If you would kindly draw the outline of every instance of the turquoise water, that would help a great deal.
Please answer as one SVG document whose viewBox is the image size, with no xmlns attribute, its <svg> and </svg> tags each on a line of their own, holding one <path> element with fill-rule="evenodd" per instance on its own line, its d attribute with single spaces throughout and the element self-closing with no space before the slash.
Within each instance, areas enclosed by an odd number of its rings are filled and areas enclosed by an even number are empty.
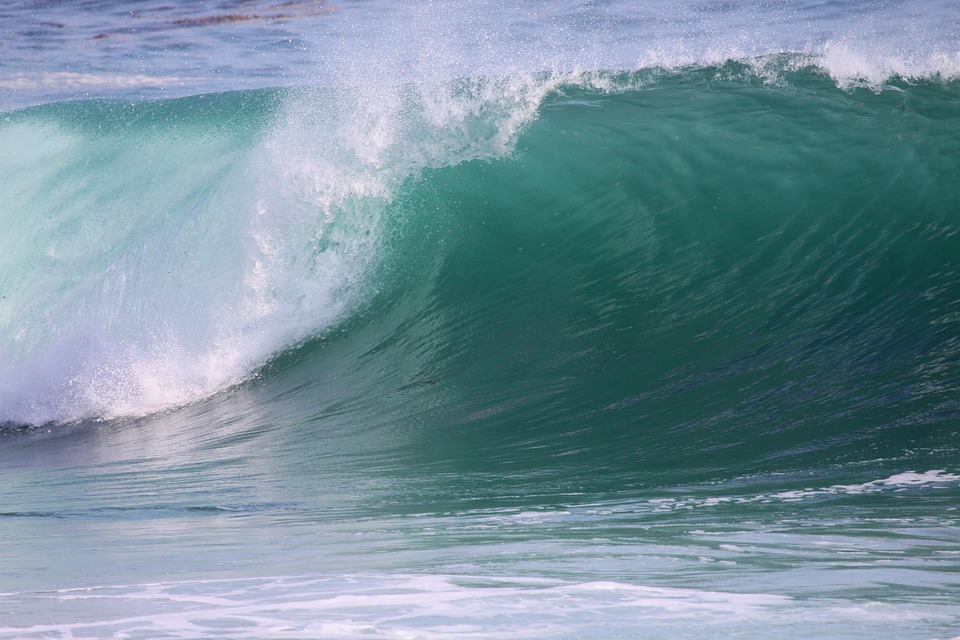
<svg viewBox="0 0 960 640">
<path fill-rule="evenodd" d="M 773 25 L 804 23 L 809 47 L 672 64 L 531 66 L 546 54 L 536 33 L 571 57 L 557 25 L 592 33 L 590 58 L 623 57 L 635 34 L 688 32 L 687 51 L 717 38 L 689 26 L 707 8 L 672 4 L 661 29 L 606 8 L 569 6 L 549 16 L 511 21 L 503 42 L 527 42 L 532 56 L 494 72 L 414 75 L 415 66 L 309 81 L 288 58 L 285 77 L 234 70 L 198 88 L 96 84 L 97 97 L 68 100 L 20 83 L 0 121 L 0 569 L 0 637 L 469 638 L 952 638 L 960 634 L 960 449 L 957 386 L 960 375 L 960 94 L 949 18 L 916 55 L 871 56 L 827 37 L 856 22 L 841 9 L 796 5 L 800 18 L 750 5 L 721 8 L 714 29 L 745 23 L 759 11 Z M 196 51 L 239 28 L 269 40 L 310 20 L 333 31 L 397 15 L 371 2 L 327 9 L 296 4 L 300 18 L 271 18 L 267 4 L 243 7 L 257 19 L 212 20 L 195 39 Z M 147 45 L 124 32 L 122 5 L 87 33 L 126 34 L 127 49 L 77 60 L 116 73 Z M 874 33 L 903 32 L 882 18 L 896 9 L 919 15 L 919 5 L 867 5 L 862 10 Z M 199 17 L 157 6 L 150 33 L 189 35 L 173 22 Z M 465 61 L 430 22 L 411 36 L 447 46 L 448 71 Z"/>
</svg>

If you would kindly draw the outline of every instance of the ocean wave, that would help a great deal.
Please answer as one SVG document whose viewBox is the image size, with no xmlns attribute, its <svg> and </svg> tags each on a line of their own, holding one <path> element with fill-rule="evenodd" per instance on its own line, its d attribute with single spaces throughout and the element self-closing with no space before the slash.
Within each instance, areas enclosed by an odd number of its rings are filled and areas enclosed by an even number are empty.
<svg viewBox="0 0 960 640">
<path fill-rule="evenodd" d="M 482 345 L 477 326 L 498 332 L 490 308 L 565 336 L 559 349 L 539 347 L 576 367 L 620 352 L 633 386 L 590 410 L 611 416 L 744 372 L 783 368 L 766 389 L 798 384 L 830 403 L 810 377 L 788 374 L 800 361 L 811 374 L 845 354 L 844 339 L 860 346 L 847 357 L 856 377 L 897 367 L 893 353 L 913 359 L 911 397 L 940 397 L 936 363 L 954 358 L 946 330 L 955 314 L 950 281 L 955 227 L 956 191 L 946 178 L 956 170 L 956 135 L 948 127 L 958 86 L 950 82 L 895 82 L 897 91 L 852 93 L 804 56 L 777 56 L 740 63 L 627 73 L 561 72 L 400 85 L 351 85 L 217 94 L 170 101 L 62 103 L 13 112 L 0 125 L 3 155 L 6 239 L 0 309 L 0 414 L 6 421 L 32 423 L 145 414 L 191 403 L 248 380 L 285 350 L 410 299 L 428 299 L 403 322 L 427 322 L 439 352 L 456 343 Z M 511 414 L 529 404 L 522 395 L 477 407 L 468 423 Z M 506 349 L 528 349 L 533 335 L 502 322 Z M 522 296 L 565 310 L 566 318 L 545 316 Z M 681 347 L 690 342 L 727 355 L 714 360 Z M 878 409 L 887 403 L 881 383 L 864 396 Z M 556 271 L 557 286 L 541 280 L 548 264 Z M 746 412 L 766 391 L 741 397 Z M 462 299 L 460 291 L 475 291 L 482 303 Z M 576 336 L 605 335 L 609 345 Z M 579 350 L 590 355 L 578 366 L 572 358 Z M 412 378 L 437 381 L 429 370 Z"/>
</svg>

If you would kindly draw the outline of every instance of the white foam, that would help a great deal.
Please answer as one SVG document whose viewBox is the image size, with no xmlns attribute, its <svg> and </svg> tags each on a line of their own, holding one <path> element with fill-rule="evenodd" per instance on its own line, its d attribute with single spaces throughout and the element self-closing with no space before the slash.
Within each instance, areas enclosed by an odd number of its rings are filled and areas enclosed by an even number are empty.
<svg viewBox="0 0 960 640">
<path fill-rule="evenodd" d="M 840 484 L 823 487 L 810 487 L 757 495 L 731 495 L 702 497 L 652 498 L 641 503 L 629 502 L 618 505 L 607 505 L 604 515 L 633 514 L 648 512 L 661 513 L 683 510 L 711 508 L 723 508 L 729 505 L 744 505 L 783 502 L 798 502 L 810 499 L 838 495 L 851 495 L 893 493 L 911 489 L 924 488 L 936 490 L 960 489 L 960 474 L 952 473 L 940 469 L 923 472 L 906 471 L 883 478 L 862 483 L 845 485 Z M 699 535 L 709 535 L 708 531 L 693 531 Z"/>
<path fill-rule="evenodd" d="M 648 638 L 781 637 L 843 637 L 869 638 L 909 631 L 915 635 L 921 623 L 928 629 L 948 628 L 958 620 L 954 606 L 934 604 L 863 602 L 862 597 L 795 600 L 785 595 L 654 586 L 602 579 L 562 579 L 538 576 L 421 574 L 348 574 L 338 575 L 195 581 L 5 594 L 5 607 L 16 612 L 0 621 L 0 638 L 45 637 L 210 638 L 421 638 L 633 638 L 639 630 Z"/>
<path fill-rule="evenodd" d="M 71 602 L 72 620 L 57 623 L 31 622 L 0 627 L 0 637 L 112 635 L 116 637 L 144 637 L 201 638 L 215 632 L 237 638 L 383 637 L 388 638 L 557 638 L 579 633 L 615 637 L 642 624 L 650 631 L 678 630 L 694 622 L 701 627 L 766 623 L 778 611 L 790 606 L 793 600 L 779 595 L 722 592 L 646 586 L 612 581 L 577 581 L 515 576 L 388 575 L 351 575 L 326 578 L 286 578 L 240 581 L 180 583 L 64 591 L 52 594 L 12 594 L 13 602 L 20 596 Z"/>
<path fill-rule="evenodd" d="M 812 488 L 782 492 L 771 494 L 770 498 L 786 500 L 798 500 L 810 497 L 841 494 L 853 495 L 869 493 L 877 493 L 890 488 L 913 487 L 928 485 L 935 487 L 952 485 L 959 487 L 960 475 L 948 473 L 944 470 L 931 470 L 923 473 L 908 471 L 885 478 L 858 484 L 846 485 L 837 485 L 816 489 Z"/>
<path fill-rule="evenodd" d="M 891 51 L 884 48 L 870 46 L 861 42 L 851 42 L 843 40 L 827 42 L 817 64 L 832 77 L 840 87 L 847 89 L 859 87 L 881 90 L 895 77 L 910 81 L 925 79 L 948 81 L 960 78 L 960 51 L 946 51 L 920 52 L 909 54 L 895 49 Z"/>
</svg>

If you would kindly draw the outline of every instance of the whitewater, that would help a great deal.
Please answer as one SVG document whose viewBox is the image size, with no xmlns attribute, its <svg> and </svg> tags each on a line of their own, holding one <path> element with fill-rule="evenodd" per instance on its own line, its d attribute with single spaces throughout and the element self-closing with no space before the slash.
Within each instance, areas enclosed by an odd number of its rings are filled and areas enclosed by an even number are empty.
<svg viewBox="0 0 960 640">
<path fill-rule="evenodd" d="M 960 14 L 954 2 L 453 2 L 84 2 L 70 5 L 24 0 L 0 8 L 0 551 L 0 638 L 252 638 L 960 638 Z"/>
</svg>

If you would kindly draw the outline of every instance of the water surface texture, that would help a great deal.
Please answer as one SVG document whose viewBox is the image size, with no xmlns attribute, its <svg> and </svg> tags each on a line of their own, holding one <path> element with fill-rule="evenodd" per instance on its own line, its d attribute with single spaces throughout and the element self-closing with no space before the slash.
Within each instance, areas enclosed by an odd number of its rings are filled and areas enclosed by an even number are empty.
<svg viewBox="0 0 960 640">
<path fill-rule="evenodd" d="M 87 2 L 7 2 L 0 15 L 0 638 L 895 638 L 945 640 L 960 637 L 960 18 L 954 2 L 316 2 Z"/>
</svg>

